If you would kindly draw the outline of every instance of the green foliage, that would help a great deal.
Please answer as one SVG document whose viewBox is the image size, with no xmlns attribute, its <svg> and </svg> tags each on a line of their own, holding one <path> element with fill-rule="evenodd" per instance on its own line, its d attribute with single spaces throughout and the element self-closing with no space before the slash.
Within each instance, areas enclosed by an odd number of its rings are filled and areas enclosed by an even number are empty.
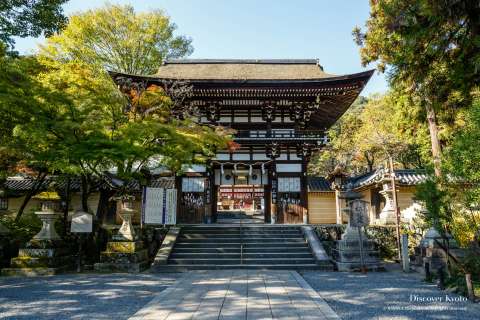
<svg viewBox="0 0 480 320">
<path fill-rule="evenodd" d="M 365 232 L 369 238 L 373 240 L 377 246 L 379 251 L 380 256 L 384 259 L 394 259 L 398 257 L 397 250 L 396 234 L 396 230 L 394 226 L 376 226 L 372 225 L 365 228 Z"/>
<path fill-rule="evenodd" d="M 426 209 L 423 213 L 423 218 L 430 226 L 434 226 L 439 232 L 444 232 L 445 230 L 444 226 L 450 225 L 452 218 L 448 203 L 448 195 L 445 190 L 440 190 L 438 181 L 432 178 L 417 186 L 415 197 L 424 203 Z"/>
<path fill-rule="evenodd" d="M 43 90 L 41 84 L 36 81 L 35 77 L 42 71 L 42 67 L 34 57 L 13 57 L 6 55 L 4 50 L 2 55 L 0 52 L 0 165 L 0 177 L 6 175 L 10 172 L 15 170 L 18 165 L 24 165 L 37 168 L 45 168 L 50 161 L 56 157 L 55 152 L 51 145 L 45 144 L 40 144 L 38 149 L 36 144 L 31 145 L 28 137 L 22 138 L 17 135 L 17 126 L 33 122 L 35 120 L 36 114 L 42 107 L 44 101 L 36 98 Z"/>
<path fill-rule="evenodd" d="M 63 27 L 68 20 L 63 14 L 62 5 L 68 0 L 2 0 L 0 7 L 0 41 L 12 48 L 15 43 L 13 37 L 37 37 L 41 35 L 49 36 Z"/>
<path fill-rule="evenodd" d="M 365 227 L 365 231 L 369 238 L 374 241 L 379 251 L 381 258 L 388 259 L 392 259 L 396 257 L 396 230 L 394 226 L 372 226 Z M 335 241 L 341 239 L 341 235 L 345 232 L 346 225 L 336 225 L 316 225 L 315 230 L 320 240 L 324 246 L 327 254 L 332 255 L 332 251 L 335 247 Z"/>
<path fill-rule="evenodd" d="M 58 142 L 62 150 L 58 170 L 86 175 L 100 175 L 103 170 L 116 168 L 119 175 L 127 179 L 138 176 L 144 167 L 166 166 L 174 171 L 179 171 L 182 165 L 204 160 L 227 142 L 223 131 L 197 125 L 188 119 L 184 121 L 175 120 L 172 116 L 175 92 L 156 86 L 129 86 L 122 95 L 104 68 L 136 74 L 153 73 L 165 58 L 182 56 L 191 52 L 190 41 L 184 37 L 173 37 L 175 27 L 161 11 L 136 14 L 131 6 L 106 5 L 105 7 L 72 16 L 68 25 L 62 32 L 48 39 L 46 45 L 41 48 L 40 60 L 48 71 L 39 76 L 39 80 L 55 96 L 56 111 L 40 130 L 50 132 L 49 136 Z M 189 94 L 183 87 L 177 90 Z"/>
<path fill-rule="evenodd" d="M 27 242 L 36 234 L 40 231 L 41 227 L 41 222 L 35 215 L 32 210 L 32 212 L 25 213 L 19 221 L 15 221 L 15 217 L 10 215 L 0 215 L 0 223 L 6 227 L 10 230 L 8 237 L 11 239 L 19 246 L 23 245 Z"/>
<path fill-rule="evenodd" d="M 441 104 L 447 102 L 457 105 L 463 101 L 468 101 L 471 89 L 480 79 L 480 3 L 475 0 L 458 1 L 454 0 L 440 1 L 416 0 L 381 0 L 370 2 L 371 9 L 370 16 L 366 24 L 367 29 L 364 33 L 360 28 L 356 28 L 353 33 L 357 42 L 361 47 L 360 51 L 363 65 L 377 61 L 381 70 L 387 69 L 393 82 L 401 82 L 406 90 L 411 90 L 427 99 L 432 99 Z"/>
<path fill-rule="evenodd" d="M 328 132 L 331 143 L 326 149 L 322 150 L 312 164 L 310 169 L 315 173 L 325 175 L 332 171 L 338 165 L 343 166 L 348 173 L 359 174 L 371 171 L 384 162 L 390 155 L 405 168 L 417 168 L 422 167 L 427 159 L 429 141 L 426 127 L 420 124 L 415 127 L 411 126 L 409 118 L 416 116 L 407 110 L 410 106 L 395 91 L 383 96 L 376 95 L 366 99 L 358 100 L 342 118 Z"/>
<path fill-rule="evenodd" d="M 444 169 L 446 173 L 468 184 L 468 188 L 463 188 L 458 195 L 462 197 L 462 201 L 467 208 L 480 208 L 480 151 L 477 144 L 480 140 L 480 93 L 477 92 L 471 107 L 463 110 L 458 118 L 462 123 L 461 127 L 452 139 L 445 151 L 445 158 Z"/>
<path fill-rule="evenodd" d="M 42 54 L 46 55 L 55 60 L 62 61 L 71 61 L 76 60 L 91 65 L 100 66 L 108 70 L 142 75 L 155 73 L 164 60 L 168 58 L 179 58 L 190 54 L 193 50 L 190 39 L 184 36 L 174 36 L 176 26 L 163 11 L 157 10 L 141 13 L 136 13 L 131 5 L 117 5 L 107 4 L 103 7 L 76 14 L 70 17 L 70 22 L 62 32 L 47 39 L 47 45 L 42 48 Z"/>
</svg>

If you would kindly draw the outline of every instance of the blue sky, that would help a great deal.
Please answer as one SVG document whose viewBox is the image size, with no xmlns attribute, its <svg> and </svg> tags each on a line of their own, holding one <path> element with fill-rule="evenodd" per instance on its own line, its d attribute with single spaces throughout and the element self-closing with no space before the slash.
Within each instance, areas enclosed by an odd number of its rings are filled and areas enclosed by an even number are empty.
<svg viewBox="0 0 480 320">
<path fill-rule="evenodd" d="M 193 39 L 194 52 L 189 58 L 318 58 L 326 71 L 335 74 L 353 73 L 373 68 L 375 66 L 361 67 L 358 48 L 354 42 L 351 33 L 354 26 L 364 26 L 369 14 L 368 0 L 214 0 L 168 0 L 122 1 L 116 0 L 111 3 L 131 4 L 139 11 L 154 9 L 163 9 L 178 26 L 177 33 L 187 35 Z M 104 2 L 96 0 L 72 0 L 63 6 L 67 15 L 80 11 L 102 6 Z M 374 92 L 385 92 L 388 86 L 384 76 L 376 72 L 362 94 L 367 95 Z M 18 39 L 16 47 L 21 53 L 31 52 L 42 39 Z"/>
</svg>

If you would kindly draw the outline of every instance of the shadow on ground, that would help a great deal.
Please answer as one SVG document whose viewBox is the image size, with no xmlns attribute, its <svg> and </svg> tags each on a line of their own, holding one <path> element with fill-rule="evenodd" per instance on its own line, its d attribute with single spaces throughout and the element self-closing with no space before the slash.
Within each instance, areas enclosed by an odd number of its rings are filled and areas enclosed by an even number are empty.
<svg viewBox="0 0 480 320">
<path fill-rule="evenodd" d="M 436 285 L 423 282 L 419 274 L 406 274 L 398 270 L 391 270 L 387 272 L 372 272 L 365 275 L 360 273 L 330 272 L 303 272 L 302 276 L 327 302 L 343 320 L 394 319 L 408 320 L 413 319 L 480 319 L 480 305 L 472 303 L 455 294 L 438 290 Z"/>
<path fill-rule="evenodd" d="M 68 274 L 50 277 L 20 278 L 13 277 L 9 278 L 0 278 L 0 319 L 127 319 L 152 299 L 154 295 L 171 285 L 179 275 L 171 274 L 158 275 L 144 274 Z"/>
</svg>

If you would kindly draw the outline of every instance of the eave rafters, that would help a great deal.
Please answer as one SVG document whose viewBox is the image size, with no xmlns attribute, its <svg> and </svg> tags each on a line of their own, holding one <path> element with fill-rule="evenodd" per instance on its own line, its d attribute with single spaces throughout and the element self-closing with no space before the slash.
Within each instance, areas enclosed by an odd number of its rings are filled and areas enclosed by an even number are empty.
<svg viewBox="0 0 480 320">
<path fill-rule="evenodd" d="M 319 97 L 332 97 L 340 95 L 344 95 L 351 92 L 358 93 L 363 86 L 357 85 L 347 85 L 349 86 L 344 86 L 321 88 L 300 88 L 296 89 L 270 88 L 221 88 L 199 89 L 193 89 L 193 99 L 197 99 L 201 100 L 206 99 L 246 99 L 250 98 L 263 99 L 291 99 Z"/>
</svg>

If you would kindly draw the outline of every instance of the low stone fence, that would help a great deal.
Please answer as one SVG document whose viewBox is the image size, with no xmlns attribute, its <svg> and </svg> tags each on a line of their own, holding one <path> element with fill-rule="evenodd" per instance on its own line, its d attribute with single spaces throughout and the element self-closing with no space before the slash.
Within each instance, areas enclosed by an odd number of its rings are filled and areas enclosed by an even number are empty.
<svg viewBox="0 0 480 320">
<path fill-rule="evenodd" d="M 365 227 L 365 231 L 369 238 L 374 241 L 379 250 L 381 259 L 393 259 L 397 256 L 396 239 L 396 231 L 395 226 L 384 226 L 373 225 Z M 331 256 L 331 251 L 334 246 L 336 240 L 340 240 L 343 233 L 345 231 L 346 225 L 340 224 L 323 224 L 319 225 L 313 225 L 319 238 L 324 246 L 327 253 Z"/>
</svg>

